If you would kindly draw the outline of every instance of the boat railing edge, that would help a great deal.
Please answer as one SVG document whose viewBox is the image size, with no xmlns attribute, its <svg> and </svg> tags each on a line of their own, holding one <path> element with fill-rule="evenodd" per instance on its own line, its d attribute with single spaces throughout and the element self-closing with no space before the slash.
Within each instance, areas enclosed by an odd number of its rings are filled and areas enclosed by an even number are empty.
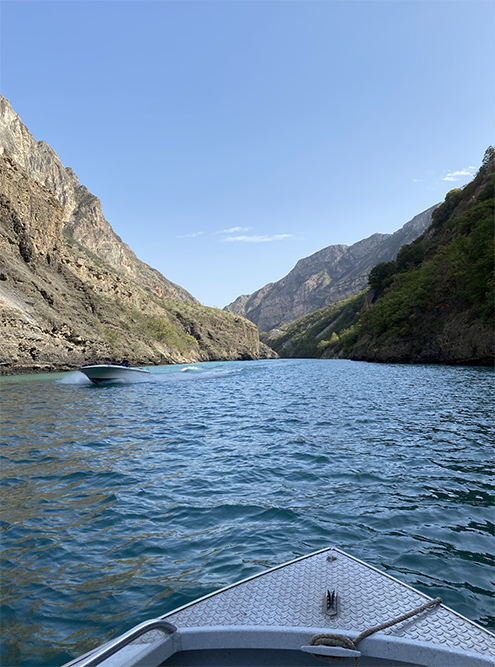
<svg viewBox="0 0 495 667">
<path fill-rule="evenodd" d="M 67 663 L 63 667 L 95 667 L 143 635 L 153 630 L 158 630 L 163 632 L 167 635 L 171 635 L 177 630 L 176 626 L 162 619 L 149 619 L 96 649 Z"/>
</svg>

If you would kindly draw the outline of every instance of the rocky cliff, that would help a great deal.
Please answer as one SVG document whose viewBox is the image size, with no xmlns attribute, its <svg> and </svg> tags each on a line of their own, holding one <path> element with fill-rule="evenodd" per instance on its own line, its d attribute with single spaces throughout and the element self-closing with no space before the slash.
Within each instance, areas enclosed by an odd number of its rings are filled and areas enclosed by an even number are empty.
<svg viewBox="0 0 495 667">
<path fill-rule="evenodd" d="M 119 239 L 103 216 L 99 200 L 80 184 L 72 170 L 64 168 L 56 154 L 45 142 L 36 142 L 4 98 L 0 98 L 0 374 L 76 368 L 89 360 L 108 361 L 126 356 L 134 364 L 178 363 L 218 359 L 254 359 L 259 357 L 258 331 L 252 323 L 237 315 L 202 306 L 185 290 L 139 260 L 128 246 Z"/>
<path fill-rule="evenodd" d="M 246 317 L 257 325 L 260 331 L 267 331 L 277 327 L 282 323 L 294 320 L 323 307 L 351 297 L 366 287 L 369 273 L 376 264 L 393 260 L 401 247 L 417 238 L 431 223 L 432 213 L 437 206 L 433 206 L 415 217 L 393 234 L 375 234 L 350 246 L 340 245 L 329 246 L 306 258 L 300 260 L 289 274 L 279 281 L 269 284 L 252 294 L 241 296 L 224 309 Z"/>
<path fill-rule="evenodd" d="M 395 261 L 389 264 L 393 274 L 387 278 L 387 265 L 380 267 L 373 285 L 374 301 L 362 316 L 348 340 L 349 355 L 351 359 L 383 362 L 467 364 L 472 365 L 493 365 L 495 361 L 495 336 L 494 315 L 495 303 L 494 260 L 495 150 L 489 146 L 477 176 L 463 188 L 449 192 L 444 202 L 435 211 L 431 227 L 413 243 L 403 248 Z M 332 354 L 332 346 L 328 346 L 327 353 Z"/>
<path fill-rule="evenodd" d="M 65 168 L 55 151 L 44 141 L 36 141 L 12 108 L 8 100 L 0 95 L 0 146 L 24 172 L 55 195 L 62 206 L 62 220 L 63 232 L 106 263 L 133 281 L 148 287 L 159 296 L 197 303 L 197 300 L 184 289 L 168 280 L 157 271 L 138 259 L 133 251 L 123 242 L 103 216 L 101 202 L 84 186 L 79 184 L 78 178 L 71 168 Z"/>
<path fill-rule="evenodd" d="M 299 357 L 346 358 L 376 362 L 467 364 L 472 365 L 493 365 L 495 361 L 494 310 L 495 306 L 494 261 L 494 236 L 495 150 L 490 147 L 474 180 L 463 188 L 451 191 L 433 214 L 432 225 L 412 243 L 401 247 L 396 260 L 376 265 L 370 273 L 368 289 L 355 296 L 323 308 L 266 334 L 262 339 L 283 357 Z"/>
</svg>

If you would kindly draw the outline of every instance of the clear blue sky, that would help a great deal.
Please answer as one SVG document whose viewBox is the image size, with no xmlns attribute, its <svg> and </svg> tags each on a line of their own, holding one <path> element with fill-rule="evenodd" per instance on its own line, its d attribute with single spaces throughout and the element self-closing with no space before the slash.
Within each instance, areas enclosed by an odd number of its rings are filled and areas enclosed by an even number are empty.
<svg viewBox="0 0 495 667">
<path fill-rule="evenodd" d="M 490 1 L 384 1 L 241 0 L 221 1 L 1 1 L 1 91 L 37 140 L 45 139 L 101 201 L 106 219 L 140 257 L 206 304 L 220 307 L 287 274 L 298 260 L 330 244 L 351 244 L 376 232 L 390 233 L 464 183 L 479 166 L 487 146 L 494 143 L 494 4 Z"/>
</svg>

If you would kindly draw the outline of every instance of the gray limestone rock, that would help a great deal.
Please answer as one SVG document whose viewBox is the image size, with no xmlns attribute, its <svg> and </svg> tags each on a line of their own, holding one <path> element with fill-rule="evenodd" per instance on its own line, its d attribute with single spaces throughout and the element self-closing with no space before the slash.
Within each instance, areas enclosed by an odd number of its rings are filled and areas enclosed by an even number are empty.
<svg viewBox="0 0 495 667">
<path fill-rule="evenodd" d="M 244 316 L 256 324 L 260 331 L 268 331 L 277 327 L 284 322 L 292 321 L 326 306 L 355 295 L 367 286 L 368 276 L 372 268 L 381 262 L 388 262 L 394 260 L 400 248 L 416 239 L 430 225 L 435 205 L 416 216 L 393 234 L 375 234 L 350 246 L 340 245 L 329 246 L 308 257 L 299 260 L 292 271 L 279 281 L 267 285 L 250 295 L 242 295 L 224 309 Z"/>
<path fill-rule="evenodd" d="M 214 360 L 258 359 L 261 353 L 256 326 L 240 316 L 217 309 L 203 307 L 185 290 L 139 260 L 114 232 L 103 216 L 100 201 L 81 185 L 71 169 L 65 169 L 54 151 L 44 142 L 36 142 L 5 99 L 0 97 L 0 374 L 74 369 L 90 361 L 112 361 L 126 356 L 136 366 Z"/>
</svg>

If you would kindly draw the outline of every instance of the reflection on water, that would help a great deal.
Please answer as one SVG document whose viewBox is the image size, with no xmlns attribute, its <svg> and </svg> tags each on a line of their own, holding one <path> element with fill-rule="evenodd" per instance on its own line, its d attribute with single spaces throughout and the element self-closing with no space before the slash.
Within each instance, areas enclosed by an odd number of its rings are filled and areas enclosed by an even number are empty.
<svg viewBox="0 0 495 667">
<path fill-rule="evenodd" d="M 2 434 L 1 464 L 2 494 L 2 665 L 59 665 L 114 634 L 216 588 L 332 543 L 434 596 L 440 595 L 448 606 L 487 626 L 493 621 L 493 422 L 494 374 L 492 369 L 364 364 L 344 361 L 279 360 L 275 361 L 210 363 L 152 369 L 146 383 L 94 386 L 80 373 L 0 379 Z"/>
</svg>

